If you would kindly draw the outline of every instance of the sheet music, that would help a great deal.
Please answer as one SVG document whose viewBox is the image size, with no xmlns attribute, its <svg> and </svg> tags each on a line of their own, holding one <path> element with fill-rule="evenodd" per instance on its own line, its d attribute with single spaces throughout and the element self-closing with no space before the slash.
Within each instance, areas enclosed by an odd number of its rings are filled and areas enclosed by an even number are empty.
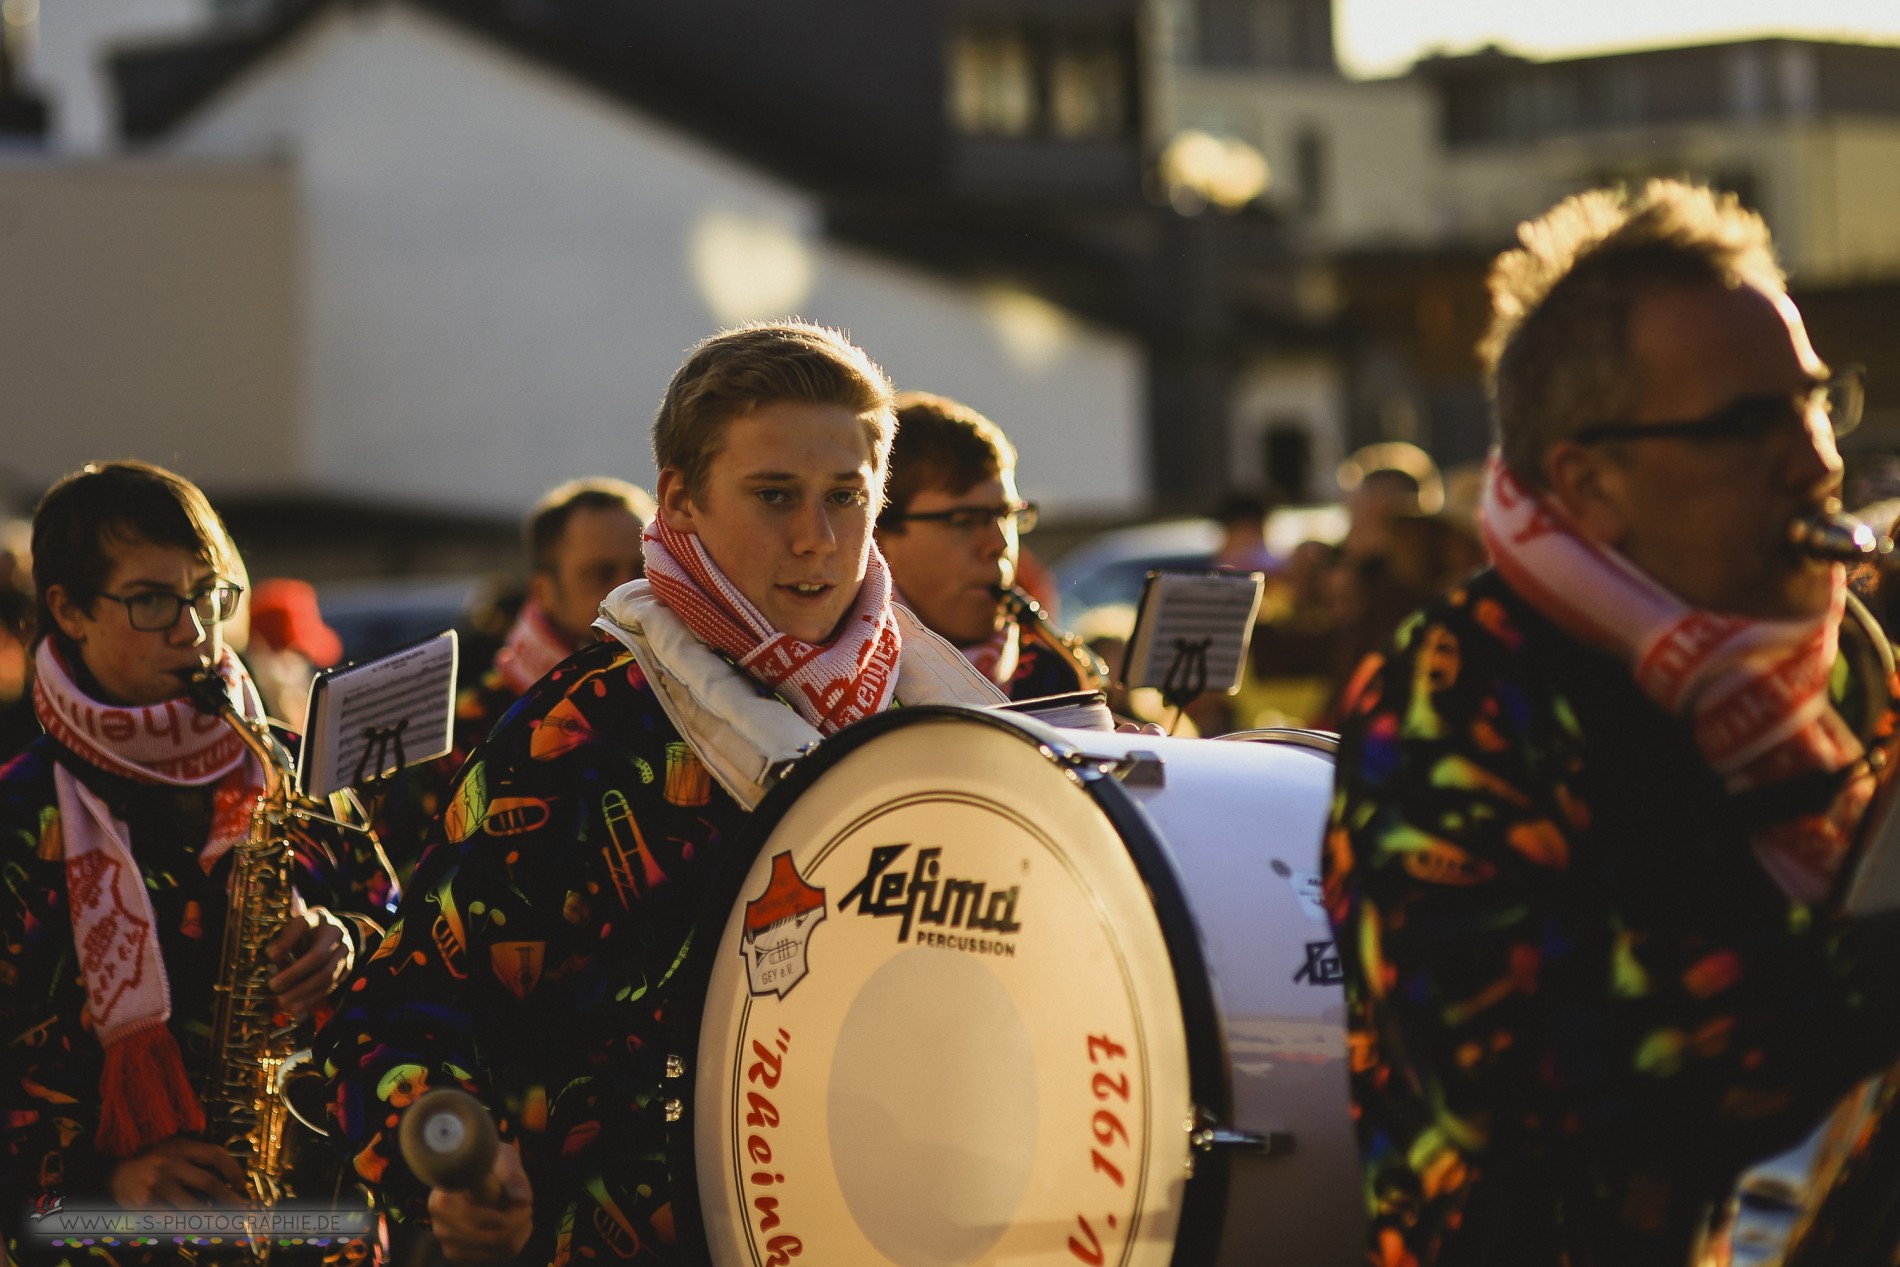
<svg viewBox="0 0 1900 1267">
<path fill-rule="evenodd" d="M 1161 687 L 1179 657 L 1205 658 L 1205 691 L 1231 693 L 1238 689 L 1246 654 L 1264 590 L 1264 576 L 1257 572 L 1150 572 L 1123 667 L 1123 682 L 1130 687 Z"/>
<path fill-rule="evenodd" d="M 444 755 L 451 750 L 458 643 L 456 632 L 449 630 L 374 660 L 325 670 L 313 680 L 307 713 L 308 723 L 298 781 L 305 794 L 319 798 L 355 783 L 372 780 Z M 369 759 L 359 775 L 367 750 Z M 400 766 L 396 737 L 400 738 Z"/>
<path fill-rule="evenodd" d="M 1865 843 L 1845 899 L 1845 910 L 1852 915 L 1866 915 L 1900 908 L 1900 793 L 1900 785 L 1885 787 L 1870 806 Z"/>
</svg>

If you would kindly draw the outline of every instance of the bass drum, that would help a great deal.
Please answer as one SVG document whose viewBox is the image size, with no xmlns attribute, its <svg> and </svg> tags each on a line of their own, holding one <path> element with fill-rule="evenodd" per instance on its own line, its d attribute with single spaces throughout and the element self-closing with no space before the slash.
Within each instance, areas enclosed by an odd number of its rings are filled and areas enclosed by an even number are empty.
<svg viewBox="0 0 1900 1267">
<path fill-rule="evenodd" d="M 1245 743 L 1059 730 L 1010 714 L 933 706 L 895 711 L 852 727 L 800 762 L 760 808 L 734 856 L 742 875 L 725 918 L 701 926 L 712 945 L 680 1143 L 697 1175 L 698 1221 L 715 1267 L 1046 1265 L 1346 1264 L 1363 1258 L 1361 1180 L 1348 1112 L 1343 990 L 1318 891 L 1318 852 L 1333 779 L 1330 739 L 1292 731 Z"/>
</svg>

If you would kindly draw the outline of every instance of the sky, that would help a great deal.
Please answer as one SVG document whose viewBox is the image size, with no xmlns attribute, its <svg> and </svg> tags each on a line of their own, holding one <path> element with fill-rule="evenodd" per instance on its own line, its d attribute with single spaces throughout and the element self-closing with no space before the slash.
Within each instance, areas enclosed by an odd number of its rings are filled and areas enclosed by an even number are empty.
<svg viewBox="0 0 1900 1267">
<path fill-rule="evenodd" d="M 1402 72 L 1413 60 L 1436 49 L 1462 53 L 1494 41 L 1524 53 L 1547 56 L 1706 42 L 1769 34 L 1879 41 L 1900 44 L 1900 0 L 1336 0 L 1336 32 L 1342 60 L 1350 74 L 1384 75 Z"/>
</svg>

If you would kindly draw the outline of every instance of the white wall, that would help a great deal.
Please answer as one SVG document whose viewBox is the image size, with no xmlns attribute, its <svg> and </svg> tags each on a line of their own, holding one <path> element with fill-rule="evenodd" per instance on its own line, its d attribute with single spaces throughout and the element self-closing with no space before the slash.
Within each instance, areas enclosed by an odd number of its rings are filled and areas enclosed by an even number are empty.
<svg viewBox="0 0 1900 1267">
<path fill-rule="evenodd" d="M 237 489 L 256 494 L 293 486 L 297 365 L 294 182 L 281 164 L 136 160 L 0 161 L 0 478 L 0 498 L 15 490 L 30 504 L 48 483 L 88 461 L 133 455 L 174 467 L 214 491 Z"/>
<path fill-rule="evenodd" d="M 1297 216 L 1315 249 L 1330 250 L 1429 243 L 1438 225 L 1436 186 L 1440 161 L 1434 98 L 1422 85 L 1410 80 L 1363 82 L 1309 73 L 1174 67 L 1174 89 L 1167 116 L 1171 128 L 1197 128 L 1248 142 L 1266 158 L 1271 176 L 1265 200 Z M 1296 148 L 1302 133 L 1318 138 L 1323 173 L 1317 211 L 1308 217 L 1301 209 L 1310 195 L 1301 189 Z"/>
<path fill-rule="evenodd" d="M 1305 427 L 1311 440 L 1311 464 L 1306 497 L 1324 502 L 1337 494 L 1333 473 L 1345 456 L 1345 374 L 1336 361 L 1320 355 L 1289 355 L 1257 359 L 1242 370 L 1234 397 L 1236 423 L 1231 461 L 1242 483 L 1260 480 L 1264 471 L 1266 432 L 1277 423 L 1296 423 Z"/>
<path fill-rule="evenodd" d="M 1738 172 L 1752 176 L 1756 203 L 1773 232 L 1778 255 L 1796 285 L 1830 285 L 1900 278 L 1900 217 L 1893 212 L 1900 195 L 1900 123 L 1866 118 L 1765 123 L 1743 126 L 1710 123 L 1608 130 L 1579 136 L 1551 138 L 1532 145 L 1498 145 L 1459 149 L 1447 155 L 1445 185 L 1453 200 L 1446 227 L 1459 239 L 1480 242 L 1504 240 L 1519 221 L 1535 216 L 1566 195 L 1613 177 L 1631 181 L 1658 175 L 1685 175 L 1706 180 Z"/>
<path fill-rule="evenodd" d="M 1024 486 L 1053 506 L 1127 508 L 1139 498 L 1140 365 L 1130 341 L 1073 325 L 1023 335 L 1023 305 L 821 242 L 813 203 L 801 194 L 478 38 L 398 4 L 334 12 L 215 100 L 181 131 L 170 149 L 191 156 L 287 155 L 298 168 L 301 190 L 303 323 L 300 469 L 318 490 L 510 511 L 522 509 L 547 485 L 580 472 L 606 471 L 652 482 L 646 430 L 665 383 L 686 348 L 727 321 L 791 312 L 845 327 L 906 386 L 963 394 L 1000 421 L 1024 451 Z"/>
</svg>

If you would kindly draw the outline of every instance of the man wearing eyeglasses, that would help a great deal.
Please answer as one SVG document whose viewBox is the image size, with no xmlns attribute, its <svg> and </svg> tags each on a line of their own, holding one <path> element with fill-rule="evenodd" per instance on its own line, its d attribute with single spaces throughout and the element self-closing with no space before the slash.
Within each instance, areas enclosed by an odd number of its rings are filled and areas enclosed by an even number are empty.
<svg viewBox="0 0 1900 1267">
<path fill-rule="evenodd" d="M 1658 181 L 1636 194 L 1580 194 L 1528 226 L 1491 272 L 1495 320 L 1485 348 L 1501 437 L 1482 508 L 1493 566 L 1407 624 L 1380 670 L 1345 707 L 1337 793 L 1324 849 L 1326 896 L 1347 986 L 1352 1089 L 1371 1225 L 1370 1260 L 1383 1264 L 1690 1264 L 1744 1168 L 1799 1141 L 1853 1082 L 1900 1055 L 1900 931 L 1893 915 L 1848 919 L 1836 904 L 1849 843 L 1872 792 L 1886 705 L 1870 706 L 1841 643 L 1871 635 L 1845 615 L 1843 570 L 1792 548 L 1794 526 L 1832 507 L 1842 473 L 1835 437 L 1859 418 L 1858 381 L 1820 360 L 1785 289 L 1762 222 L 1726 195 Z"/>
<path fill-rule="evenodd" d="M 35 709 L 46 732 L 0 771 L 0 1021 L 10 1040 L 0 1060 L 0 1221 L 12 1261 L 40 1262 L 47 1247 L 20 1244 L 22 1201 L 55 1191 L 70 1205 L 105 1199 L 131 1209 L 241 1204 L 242 1172 L 229 1152 L 204 1138 L 229 1126 L 208 1122 L 196 1096 L 204 1071 L 227 910 L 232 848 L 244 838 L 265 774 L 224 721 L 200 712 L 185 696 L 194 675 L 215 673 L 246 717 L 263 717 L 257 692 L 220 635 L 239 598 L 239 559 L 224 527 L 200 490 L 174 473 L 142 463 L 117 462 L 84 468 L 53 486 L 35 513 L 33 547 L 41 639 L 36 649 Z M 269 943 L 276 1003 L 292 1019 L 315 1013 L 376 935 L 371 877 L 319 828 L 293 832 L 295 886 L 305 906 Z M 122 1262 L 160 1257 L 160 1250 L 126 1248 Z"/>
<path fill-rule="evenodd" d="M 1016 701 L 1104 687 L 1107 668 L 1079 640 L 1055 630 L 1035 600 L 1016 585 L 1021 537 L 1036 527 L 1037 506 L 1020 499 L 1015 480 L 1016 452 L 999 427 L 975 410 L 945 397 L 913 391 L 898 396 L 898 429 L 891 456 L 887 508 L 878 518 L 876 540 L 890 567 L 898 598 L 931 629 L 963 650 L 972 663 Z"/>
</svg>

